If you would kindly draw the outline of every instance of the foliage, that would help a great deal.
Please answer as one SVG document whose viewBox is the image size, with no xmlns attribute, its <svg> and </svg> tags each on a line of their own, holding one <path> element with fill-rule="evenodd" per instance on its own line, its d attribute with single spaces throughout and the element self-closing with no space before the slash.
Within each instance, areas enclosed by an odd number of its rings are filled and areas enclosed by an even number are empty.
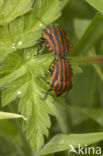
<svg viewBox="0 0 103 156">
<path fill-rule="evenodd" d="M 87 0 L 87 2 L 98 10 L 102 13 L 103 13 L 103 9 L 102 4 L 103 6 L 103 1 L 101 0 L 98 1 L 98 2 L 95 0 Z"/>
<path fill-rule="evenodd" d="M 79 134 L 77 135 L 73 134 L 67 135 L 59 134 L 55 136 L 51 141 L 50 139 L 50 142 L 46 145 L 44 147 L 41 151 L 40 154 L 43 155 L 56 152 L 59 151 L 69 150 L 71 148 L 68 145 L 72 144 L 76 149 L 78 146 L 78 139 L 81 146 L 88 145 L 93 144 L 91 143 L 97 142 L 103 140 L 103 133 L 91 133 L 93 134 L 89 133 L 91 134 Z"/>
<path fill-rule="evenodd" d="M 31 156 L 48 155 L 52 156 L 57 152 L 63 151 L 55 155 L 67 156 L 71 143 L 76 149 L 80 143 L 81 146 L 94 144 L 92 146 L 100 145 L 102 148 L 103 133 L 101 132 L 103 128 L 103 95 L 102 97 L 103 89 L 103 74 L 101 65 L 103 62 L 103 15 L 102 0 L 86 0 L 70 0 L 24 0 L 1 0 L 0 3 L 0 85 L 1 89 L 0 110 L 0 155 L 21 156 Z M 43 80 L 50 81 L 49 65 L 54 59 L 53 55 L 44 47 L 43 47 L 38 55 L 36 55 L 38 47 L 38 39 L 42 36 L 41 29 L 54 22 L 58 24 L 66 30 L 69 35 L 68 37 L 72 43 L 72 54 L 66 59 L 71 61 L 73 72 L 73 88 L 68 95 L 64 95 L 60 97 L 56 97 L 53 91 L 47 96 L 46 100 L 42 100 L 46 91 L 51 87 Z M 69 156 L 74 156 L 71 152 Z M 16 120 L 8 120 L 13 118 Z M 21 119 L 15 119 L 17 118 L 23 118 Z M 97 143 L 101 141 L 101 143 Z M 58 134 L 63 133 L 65 134 Z"/>
<path fill-rule="evenodd" d="M 0 119 L 6 119 L 19 118 L 23 118 L 24 120 L 28 120 L 22 116 L 23 115 L 11 113 L 3 112 L 0 111 Z"/>
<path fill-rule="evenodd" d="M 17 17 L 22 15 L 31 10 L 32 6 L 32 2 L 33 4 L 32 0 L 18 0 L 14 1 L 12 0 L 8 0 L 4 1 L 6 0 L 1 0 L 0 3 L 0 25 L 4 25 L 9 23 Z"/>
</svg>

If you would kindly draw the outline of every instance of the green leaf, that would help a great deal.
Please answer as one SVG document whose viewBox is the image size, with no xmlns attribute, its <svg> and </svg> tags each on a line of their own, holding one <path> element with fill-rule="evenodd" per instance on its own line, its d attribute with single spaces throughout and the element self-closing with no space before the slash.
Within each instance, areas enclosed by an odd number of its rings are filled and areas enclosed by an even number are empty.
<svg viewBox="0 0 103 156">
<path fill-rule="evenodd" d="M 103 15 L 99 14 L 97 14 L 94 18 L 89 26 L 82 37 L 77 43 L 73 49 L 72 54 L 75 55 L 80 55 L 80 54 L 82 55 L 88 52 L 89 48 L 92 48 L 90 47 L 103 36 Z"/>
<path fill-rule="evenodd" d="M 67 135 L 61 134 L 57 135 L 44 146 L 41 150 L 40 154 L 43 155 L 57 152 L 66 150 L 70 150 L 71 148 L 70 149 L 70 144 L 76 148 L 77 148 L 80 143 L 81 148 L 82 147 L 86 145 L 90 145 L 98 142 L 103 140 L 103 133 L 87 133 L 85 134 L 73 134 Z"/>
<path fill-rule="evenodd" d="M 102 13 L 103 13 L 103 1 L 101 0 L 96 1 L 98 0 L 87 0 L 88 3 L 95 8 Z"/>
<path fill-rule="evenodd" d="M 0 119 L 10 119 L 17 118 L 21 118 L 25 120 L 27 120 L 23 115 L 17 114 L 6 112 L 1 112 L 0 110 Z"/>
<path fill-rule="evenodd" d="M 52 22 L 56 20 L 61 14 L 61 11 L 68 2 L 70 0 L 59 1 L 61 0 L 48 0 L 50 1 L 45 0 L 43 1 L 41 6 L 39 5 L 40 3 L 38 0 L 37 4 L 35 4 L 36 7 L 38 3 L 39 7 L 39 9 L 35 8 L 36 9 L 35 13 L 38 18 L 40 18 L 44 23 L 45 21 L 46 26 L 47 25 Z M 41 23 L 41 21 L 38 22 Z"/>
<path fill-rule="evenodd" d="M 15 71 L 13 71 L 7 75 L 0 79 L 0 86 L 6 85 L 7 84 L 18 78 L 26 73 L 26 67 L 25 66 L 21 66 L 20 68 L 15 69 Z"/>
<path fill-rule="evenodd" d="M 23 16 L 20 17 L 15 20 L 7 26 L 5 27 L 1 27 L 0 30 L 1 35 L 0 36 L 0 61 L 1 61 L 9 54 L 19 49 L 30 47 L 36 44 L 37 44 L 37 40 L 41 37 L 41 29 L 45 27 L 44 22 L 47 25 L 51 23 L 57 19 L 61 14 L 61 11 L 66 4 L 69 0 L 60 1 L 58 0 L 48 0 L 50 1 L 45 0 L 41 1 L 42 0 L 37 0 L 35 3 L 34 8 L 28 13 Z"/>
<path fill-rule="evenodd" d="M 4 106 L 14 100 L 16 99 L 14 98 L 20 97 L 23 92 L 25 91 L 25 87 L 26 87 L 28 82 L 30 79 L 31 78 L 29 73 L 25 74 L 24 75 L 20 77 L 15 79 L 14 81 L 7 85 L 6 84 L 6 89 L 4 91 L 2 95 L 2 100 L 3 106 Z"/>
<path fill-rule="evenodd" d="M 32 4 L 33 3 L 32 0 L 14 0 L 16 1 L 12 0 L 2 0 L 0 3 L 0 25 L 4 25 L 9 23 L 17 17 L 22 15 L 26 13 L 31 10 Z"/>
<path fill-rule="evenodd" d="M 50 55 L 44 54 L 46 55 L 37 56 L 34 58 L 26 62 L 25 61 L 19 54 L 18 51 L 16 54 L 16 52 L 14 53 L 10 55 L 9 54 L 8 63 L 9 63 L 8 66 L 4 64 L 4 65 L 0 67 L 1 75 L 0 83 L 0 87 L 4 86 L 5 88 L 5 85 L 9 85 L 6 87 L 10 88 L 10 89 L 13 94 L 13 92 L 11 89 L 12 87 L 12 90 L 14 85 L 15 87 L 16 95 L 17 93 L 17 88 L 18 90 L 21 85 L 21 88 L 24 82 L 24 84 L 31 78 L 31 74 L 32 72 L 32 76 L 37 78 L 41 76 L 45 76 L 45 71 L 48 70 L 50 62 L 52 61 L 52 56 L 50 59 L 51 53 Z M 16 84 L 15 79 L 18 83 L 19 81 L 18 85 Z M 11 81 L 12 83 L 13 81 L 13 86 L 12 85 Z M 7 98 L 9 102 L 8 103 L 10 102 L 8 98 Z M 11 84 L 11 85 L 9 84 L 10 82 Z M 11 96 L 10 99 L 12 96 L 11 94 Z M 7 72 L 8 70 L 8 74 Z"/>
<path fill-rule="evenodd" d="M 28 122 L 23 124 L 23 130 L 26 131 L 26 135 L 28 139 L 29 139 L 32 146 L 35 152 L 37 152 L 44 143 L 43 134 L 47 136 L 48 136 L 48 128 L 50 128 L 50 120 L 48 114 L 54 115 L 55 113 L 55 108 L 52 102 L 51 103 L 52 98 L 50 97 L 46 98 L 48 99 L 44 101 L 39 98 L 42 98 L 43 96 L 42 92 L 41 94 L 42 82 L 41 84 L 38 80 L 38 78 L 33 79 L 29 82 L 28 87 L 24 95 L 21 97 L 19 109 L 24 116 L 28 119 Z"/>
<path fill-rule="evenodd" d="M 40 99 L 44 97 L 45 93 L 41 92 L 43 91 L 47 92 L 46 91 L 49 87 L 40 76 L 45 76 L 45 71 L 46 71 L 48 67 L 52 57 L 50 58 L 51 54 L 47 54 L 39 56 L 33 56 L 33 51 L 35 54 L 35 47 L 31 49 L 30 50 L 30 57 L 26 59 L 25 61 L 20 53 L 22 51 L 19 51 L 9 55 L 5 61 L 5 62 L 1 69 L 2 77 L 0 80 L 0 85 L 4 88 L 2 96 L 2 101 L 3 107 L 17 98 L 21 99 L 20 100 L 19 106 L 19 110 L 23 116 L 27 117 L 27 122 L 23 122 L 23 130 L 26 131 L 26 135 L 32 146 L 35 151 L 38 151 L 39 149 L 43 144 L 44 143 L 43 136 L 44 135 L 48 136 L 48 127 L 49 129 L 51 124 L 50 121 L 49 114 L 54 115 L 55 115 L 56 111 L 56 109 L 52 101 L 53 101 L 52 97 L 48 95 L 48 98 L 44 101 Z M 25 57 L 29 50 L 29 49 L 23 51 L 25 51 Z M 7 70 L 8 68 L 9 72 L 7 74 Z"/>
</svg>

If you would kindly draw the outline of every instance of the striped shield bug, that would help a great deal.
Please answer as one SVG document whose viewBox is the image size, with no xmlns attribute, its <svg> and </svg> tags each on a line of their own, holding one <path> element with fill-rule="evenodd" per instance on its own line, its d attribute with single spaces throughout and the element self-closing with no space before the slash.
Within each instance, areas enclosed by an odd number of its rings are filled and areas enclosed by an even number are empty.
<svg viewBox="0 0 103 156">
<path fill-rule="evenodd" d="M 48 25 L 46 28 L 42 29 L 42 34 L 43 32 L 44 37 L 41 37 L 39 40 L 39 44 L 37 53 L 38 55 L 39 51 L 42 47 L 42 43 L 44 42 L 46 46 L 49 50 L 49 51 L 53 53 L 53 55 L 60 56 L 58 57 L 65 58 L 67 55 L 68 57 L 71 52 L 71 44 L 68 38 L 67 34 L 63 29 L 58 27 L 54 25 Z M 41 21 L 38 17 L 36 18 L 39 19 Z"/>
<path fill-rule="evenodd" d="M 68 37 L 66 33 L 63 29 L 58 27 L 54 25 L 51 25 L 47 26 L 47 28 L 43 29 L 42 28 L 42 32 L 44 36 L 45 40 L 45 44 L 49 50 L 49 51 L 53 53 L 53 55 L 59 56 L 59 57 L 63 58 L 67 56 L 69 56 L 69 55 L 71 51 L 71 44 L 68 39 Z"/>
<path fill-rule="evenodd" d="M 56 94 L 56 96 L 61 96 L 65 91 L 69 91 L 72 87 L 72 68 L 70 62 L 68 62 L 65 58 L 67 55 L 68 57 L 71 52 L 71 44 L 68 39 L 68 37 L 66 33 L 63 29 L 58 27 L 54 25 L 48 25 L 46 28 L 42 29 L 42 32 L 44 36 L 44 38 L 42 38 L 39 40 L 39 44 L 38 53 L 40 48 L 41 50 L 41 45 L 44 41 L 46 46 L 49 50 L 49 51 L 53 53 L 53 55 L 59 56 L 58 57 L 57 61 L 56 59 L 50 64 L 49 69 L 49 70 L 51 73 L 50 88 L 46 93 L 45 97 L 46 97 L 49 91 L 54 90 Z"/>
<path fill-rule="evenodd" d="M 55 93 L 57 97 L 61 96 L 65 91 L 69 91 L 72 87 L 72 68 L 70 62 L 69 62 L 66 60 L 61 58 L 57 58 L 59 59 L 53 61 L 50 65 L 49 68 L 50 73 L 51 72 L 50 87 L 50 88 L 46 93 L 44 99 L 45 99 L 49 91 L 54 90 Z"/>
<path fill-rule="evenodd" d="M 49 69 L 51 73 L 51 77 L 50 84 L 51 89 L 55 91 L 56 95 L 57 96 L 58 96 L 62 95 L 65 91 L 69 91 L 72 87 L 72 68 L 70 62 L 67 62 L 67 60 L 59 58 L 58 60 L 57 60 L 52 64 L 50 69 Z"/>
</svg>

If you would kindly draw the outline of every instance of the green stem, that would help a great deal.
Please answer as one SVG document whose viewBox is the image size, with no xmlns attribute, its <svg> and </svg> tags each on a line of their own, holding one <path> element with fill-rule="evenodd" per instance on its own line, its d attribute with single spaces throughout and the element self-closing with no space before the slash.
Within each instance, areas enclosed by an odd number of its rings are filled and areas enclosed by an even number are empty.
<svg viewBox="0 0 103 156">
<path fill-rule="evenodd" d="M 76 63 L 82 65 L 95 64 L 103 64 L 103 56 L 82 56 L 78 57 L 66 57 L 66 58 L 68 61 L 71 60 Z"/>
</svg>

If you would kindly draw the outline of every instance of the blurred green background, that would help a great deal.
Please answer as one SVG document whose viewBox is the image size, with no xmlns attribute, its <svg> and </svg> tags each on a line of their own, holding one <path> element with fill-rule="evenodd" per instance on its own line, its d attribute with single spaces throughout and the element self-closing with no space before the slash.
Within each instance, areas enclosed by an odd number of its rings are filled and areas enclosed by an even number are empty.
<svg viewBox="0 0 103 156">
<path fill-rule="evenodd" d="M 50 115 L 51 121 L 51 126 L 49 130 L 49 137 L 44 136 L 45 144 L 55 136 L 55 135 L 60 133 L 69 134 L 97 133 L 103 131 L 103 64 L 88 64 L 81 65 L 73 62 L 73 60 L 71 60 L 72 65 L 74 63 L 73 70 L 75 71 L 73 74 L 73 87 L 67 95 L 60 98 L 53 97 L 54 103 L 57 110 L 56 117 Z M 70 0 L 63 9 L 61 15 L 58 19 L 48 20 L 52 17 L 47 17 L 47 21 L 43 20 L 46 24 L 50 24 L 52 22 L 63 28 L 67 32 L 69 39 L 72 44 L 72 50 L 71 57 L 81 56 L 85 57 L 89 56 L 95 56 L 96 59 L 97 55 L 102 56 L 103 52 L 103 0 L 97 0 L 97 3 L 90 1 L 90 4 L 85 0 Z M 0 156 L 36 156 L 35 152 L 27 139 L 28 138 L 30 139 L 31 136 L 23 132 L 21 124 L 23 119 L 6 119 L 8 120 L 0 119 Z M 1 99 L 0 110 L 5 112 L 18 113 L 18 105 L 20 98 L 12 98 L 8 103 L 10 104 L 5 107 L 2 107 L 2 102 L 6 105 L 6 99 L 5 101 L 6 93 L 2 95 L 3 89 L 1 84 Z M 44 156 L 67 156 L 69 148 L 69 139 L 66 143 L 65 151 L 61 148 L 59 151 L 55 144 L 54 148 L 51 145 L 46 149 L 44 144 Z M 3 82 L 2 77 L 6 77 L 4 76 L 11 72 L 8 70 L 4 73 L 2 71 L 5 70 L 2 66 L 5 64 L 5 60 L 9 58 L 5 51 L 8 47 L 8 53 L 11 57 L 11 50 L 8 43 L 6 43 L 4 48 L 1 44 L 0 54 L 1 59 L 2 57 L 2 51 L 4 50 L 3 59 L 5 55 L 6 57 L 3 63 L 1 63 L 1 68 L 0 67 L 1 75 L 1 83 Z M 97 134 L 97 139 L 90 143 L 88 142 L 89 134 L 87 137 L 87 143 L 82 139 L 82 145 L 84 141 L 84 143 L 88 145 L 93 144 L 92 146 L 96 148 L 97 146 L 103 147 L 103 137 L 99 138 Z M 3 38 L 3 34 L 2 27 L 5 28 L 5 33 L 8 26 L 9 32 L 12 27 L 12 23 L 11 26 L 5 24 L 10 23 L 9 18 L 8 19 L 7 23 L 4 22 L 0 29 L 4 43 L 5 43 L 5 38 L 9 40 L 7 36 Z M 31 47 L 34 45 L 34 41 L 32 41 L 32 37 L 28 38 L 27 43 L 24 39 L 24 44 L 20 51 L 24 48 Z M 17 20 L 19 20 L 18 16 L 19 16 L 31 10 L 29 9 L 17 15 Z M 27 58 L 27 54 L 22 52 L 21 53 L 21 57 Z M 26 21 L 26 18 L 24 18 L 25 26 L 32 21 Z M 32 55 L 36 52 L 31 50 L 30 55 L 34 56 Z M 68 155 L 73 156 L 77 154 L 71 153 Z M 7 4 L 0 0 L 0 4 Z M 43 88 L 47 89 L 48 87 L 44 85 Z M 12 20 L 16 19 L 16 15 L 13 19 L 11 15 Z M 20 33 L 19 28 L 16 33 Z M 10 70 L 12 65 L 10 61 Z M 45 153 L 50 150 L 49 154 Z M 33 15 L 29 18 L 33 19 Z M 75 138 L 71 144 L 75 142 Z M 47 5 L 50 5 L 48 0 Z M 20 112 L 26 117 L 23 113 L 23 111 Z M 22 32 L 20 36 L 22 39 Z M 36 37 L 39 38 L 40 34 Z M 50 0 L 51 3 L 54 0 Z M 89 5 L 91 4 L 92 2 L 93 6 Z M 48 13 L 52 15 L 52 12 Z M 0 37 L 0 43 L 2 40 Z M 33 120 L 32 122 L 29 124 L 33 124 Z M 54 153 L 51 152 L 54 149 Z M 16 31 L 13 29 L 14 33 Z M 15 67 L 13 70 L 17 69 Z M 76 147 L 78 145 L 73 145 Z M 29 17 L 29 14 L 26 15 Z M 16 61 L 13 63 L 16 64 Z M 59 6 L 57 9 L 59 10 Z M 0 22 L 2 23 L 2 19 Z M 34 27 L 38 27 L 38 25 Z M 34 37 L 36 36 L 34 33 Z M 43 96 L 43 92 L 41 95 Z M 42 3 L 42 1 L 39 2 Z M 55 7 L 56 6 L 50 6 Z M 13 23 L 16 24 L 16 22 Z M 27 50 L 30 51 L 30 49 Z M 78 141 L 79 144 L 79 138 Z"/>
</svg>

